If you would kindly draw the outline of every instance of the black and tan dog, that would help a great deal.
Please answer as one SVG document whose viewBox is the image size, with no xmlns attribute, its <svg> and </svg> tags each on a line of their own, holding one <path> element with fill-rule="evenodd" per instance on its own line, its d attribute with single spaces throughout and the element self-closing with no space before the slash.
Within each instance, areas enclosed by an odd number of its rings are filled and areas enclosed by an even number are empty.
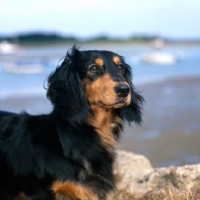
<svg viewBox="0 0 200 200">
<path fill-rule="evenodd" d="M 47 96 L 53 104 L 53 110 L 50 114 L 33 116 L 26 113 L 18 114 L 0 111 L 0 199 L 3 200 L 69 200 L 105 200 L 110 192 L 114 189 L 115 183 L 113 172 L 113 164 L 115 156 L 115 150 L 123 125 L 123 121 L 141 123 L 141 107 L 143 99 L 134 89 L 131 79 L 131 68 L 127 65 L 122 57 L 114 53 L 107 51 L 99 51 L 95 50 L 87 51 L 80 51 L 74 46 L 69 54 L 68 52 L 61 65 L 48 77 L 48 87 Z"/>
</svg>

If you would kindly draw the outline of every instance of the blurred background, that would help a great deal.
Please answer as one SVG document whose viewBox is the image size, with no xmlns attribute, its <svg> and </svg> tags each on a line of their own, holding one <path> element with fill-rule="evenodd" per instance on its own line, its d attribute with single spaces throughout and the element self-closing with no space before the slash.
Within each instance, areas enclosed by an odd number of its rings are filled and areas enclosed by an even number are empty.
<svg viewBox="0 0 200 200">
<path fill-rule="evenodd" d="M 199 146 L 200 136 L 200 18 L 200 1 L 192 0 L 111 0 L 94 1 L 90 0 L 77 0 L 71 1 L 51 0 L 47 1 L 35 0 L 0 0 L 0 109 L 16 112 L 26 111 L 32 114 L 49 113 L 53 107 L 46 98 L 46 81 L 49 73 L 54 70 L 68 50 L 75 42 L 81 50 L 94 49 L 101 49 L 113 51 L 125 57 L 126 62 L 133 68 L 133 82 L 138 91 L 144 96 L 145 101 L 143 112 L 143 123 L 140 127 L 134 124 L 130 127 L 126 126 L 119 148 L 147 156 L 154 167 L 163 167 L 173 165 L 195 164 L 200 162 L 200 150 Z"/>
</svg>

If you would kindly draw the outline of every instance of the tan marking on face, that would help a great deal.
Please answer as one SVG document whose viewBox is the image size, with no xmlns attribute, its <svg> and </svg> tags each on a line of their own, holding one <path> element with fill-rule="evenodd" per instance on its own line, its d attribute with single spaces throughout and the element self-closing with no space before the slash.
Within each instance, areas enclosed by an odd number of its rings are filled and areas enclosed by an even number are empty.
<svg viewBox="0 0 200 200">
<path fill-rule="evenodd" d="M 95 63 L 99 66 L 103 66 L 104 65 L 104 61 L 100 58 L 96 58 L 98 59 L 95 59 Z"/>
<path fill-rule="evenodd" d="M 72 182 L 67 181 L 63 182 L 59 181 L 55 181 L 52 186 L 52 189 L 55 194 L 55 196 L 56 200 L 68 199 L 79 200 L 77 199 L 86 200 L 98 200 L 98 198 L 96 192 L 95 192 L 90 189 L 85 187 L 80 184 Z"/>
<path fill-rule="evenodd" d="M 88 84 L 85 83 L 87 82 L 83 82 L 88 100 L 93 111 L 93 114 L 89 114 L 88 117 L 88 123 L 95 127 L 95 129 L 99 135 L 102 143 L 111 153 L 117 144 L 117 142 L 113 135 L 112 130 L 116 128 L 118 125 L 116 124 L 122 124 L 122 122 L 120 118 L 116 116 L 115 109 L 118 108 L 129 105 L 131 100 L 131 94 L 124 98 L 117 95 L 114 88 L 119 84 L 123 83 L 128 85 L 128 83 L 124 82 L 118 83 L 120 82 L 114 82 L 111 77 L 108 73 L 103 76 L 100 77 L 92 83 Z"/>
<path fill-rule="evenodd" d="M 114 56 L 113 59 L 114 62 L 117 66 L 120 62 L 121 64 L 121 60 L 120 57 L 116 56 Z"/>
<path fill-rule="evenodd" d="M 129 94 L 126 98 L 118 97 L 114 89 L 119 83 L 113 81 L 109 74 L 105 74 L 104 76 L 98 78 L 97 80 L 90 84 L 86 84 L 85 87 L 87 98 L 91 105 L 99 105 L 103 107 L 110 108 L 118 108 L 129 105 L 130 104 L 131 96 L 129 92 Z M 120 84 L 122 83 L 127 84 L 126 82 L 121 82 Z"/>
</svg>

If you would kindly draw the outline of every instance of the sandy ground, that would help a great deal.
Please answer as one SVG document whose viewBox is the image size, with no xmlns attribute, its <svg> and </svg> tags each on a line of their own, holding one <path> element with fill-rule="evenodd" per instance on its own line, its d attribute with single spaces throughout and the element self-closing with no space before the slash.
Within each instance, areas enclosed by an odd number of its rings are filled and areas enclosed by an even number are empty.
<svg viewBox="0 0 200 200">
<path fill-rule="evenodd" d="M 134 124 L 130 127 L 126 126 L 124 132 L 119 148 L 137 153 L 142 154 L 148 157 L 154 167 L 159 167 L 163 166 L 191 164 L 200 163 L 200 77 L 195 78 L 188 78 L 174 79 L 162 82 L 152 83 L 136 86 L 137 90 L 144 96 L 146 103 L 144 104 L 143 115 L 143 123 L 140 127 Z M 32 114 L 39 114 L 51 112 L 52 107 L 50 103 L 46 98 L 45 93 L 44 96 L 15 96 L 4 98 L 0 98 L 0 109 L 18 112 L 25 110 Z"/>
<path fill-rule="evenodd" d="M 124 136 L 121 143 L 121 148 L 124 149 L 143 154 L 149 158 L 154 167 L 174 165 L 194 164 L 195 163 L 200 162 L 200 88 L 200 77 L 196 78 L 185 78 L 143 85 L 139 87 L 137 87 L 146 100 L 143 112 L 143 123 L 141 127 L 134 125 L 131 127 L 126 127 Z"/>
</svg>

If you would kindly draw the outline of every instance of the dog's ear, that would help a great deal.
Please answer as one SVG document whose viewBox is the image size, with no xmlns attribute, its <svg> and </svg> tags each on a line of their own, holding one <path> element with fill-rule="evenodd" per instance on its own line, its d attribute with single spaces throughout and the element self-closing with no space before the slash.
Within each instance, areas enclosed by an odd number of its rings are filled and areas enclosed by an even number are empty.
<svg viewBox="0 0 200 200">
<path fill-rule="evenodd" d="M 76 60 L 80 60 L 81 52 L 74 46 L 71 51 L 72 52 L 68 52 L 64 60 L 61 65 L 57 67 L 55 71 L 48 77 L 48 87 L 47 96 L 50 100 L 54 106 L 54 107 L 68 122 L 72 124 L 81 123 L 85 120 L 84 119 L 90 110 L 90 107 L 85 94 L 82 83 L 81 82 L 78 71 L 76 67 Z"/>
<path fill-rule="evenodd" d="M 125 78 L 129 85 L 131 89 L 131 101 L 129 105 L 129 106 L 121 108 L 120 113 L 121 117 L 129 123 L 129 124 L 134 121 L 136 123 L 140 124 L 142 121 L 142 107 L 144 100 L 142 96 L 137 92 L 135 90 L 132 81 L 131 67 L 128 65 L 127 64 L 126 69 Z"/>
<path fill-rule="evenodd" d="M 139 124 L 142 122 L 142 110 L 141 112 L 143 102 L 144 100 L 142 96 L 136 92 L 135 92 L 133 88 L 131 88 L 131 101 L 129 105 L 130 106 L 123 107 L 120 112 L 121 117 L 126 120 L 129 124 L 134 121 L 135 122 Z"/>
</svg>

